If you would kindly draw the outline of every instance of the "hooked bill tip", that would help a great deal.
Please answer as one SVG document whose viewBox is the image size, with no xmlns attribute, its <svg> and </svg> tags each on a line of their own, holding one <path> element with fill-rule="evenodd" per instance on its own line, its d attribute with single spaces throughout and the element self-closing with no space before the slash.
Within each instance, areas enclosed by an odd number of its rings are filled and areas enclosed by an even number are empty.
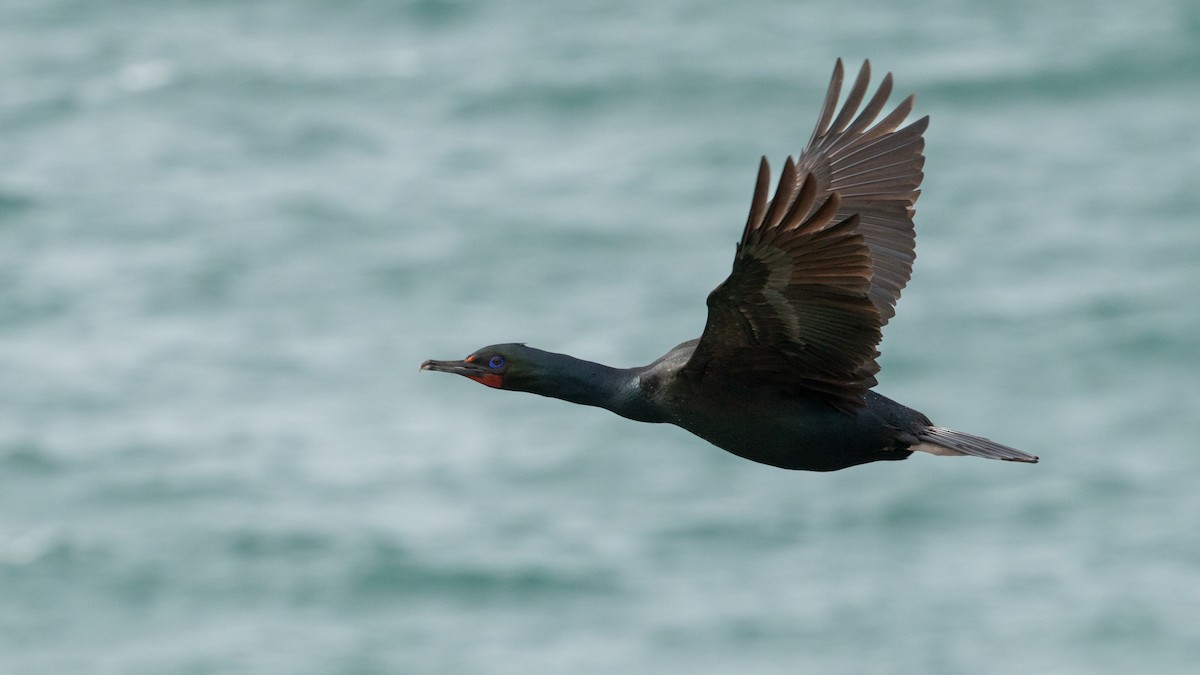
<svg viewBox="0 0 1200 675">
<path fill-rule="evenodd" d="M 465 374 L 464 367 L 465 363 L 458 361 L 442 361 L 430 359 L 423 362 L 419 367 L 419 371 L 423 371 L 446 372 L 458 374 Z"/>
</svg>

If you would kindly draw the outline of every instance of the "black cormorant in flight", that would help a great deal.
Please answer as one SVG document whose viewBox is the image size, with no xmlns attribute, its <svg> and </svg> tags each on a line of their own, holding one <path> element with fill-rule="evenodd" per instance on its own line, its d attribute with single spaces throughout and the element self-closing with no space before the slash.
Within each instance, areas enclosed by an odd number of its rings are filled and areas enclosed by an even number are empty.
<svg viewBox="0 0 1200 675">
<path fill-rule="evenodd" d="M 459 374 L 493 388 L 528 392 L 607 409 L 632 420 L 674 424 L 732 453 L 751 460 L 788 469 L 830 471 L 874 461 L 905 459 L 914 451 L 1035 463 L 1038 457 L 987 439 L 938 426 L 923 414 L 873 392 L 881 329 L 894 314 L 895 303 L 910 277 L 914 253 L 913 208 L 923 176 L 925 117 L 901 128 L 914 103 L 911 95 L 876 123 L 893 86 L 890 72 L 861 111 L 870 78 L 869 62 L 865 62 L 839 111 L 837 106 L 844 70 L 838 59 L 817 126 L 798 160 L 786 160 L 774 197 L 768 200 L 770 170 L 763 157 L 748 217 L 729 277 L 707 296 L 708 318 L 702 337 L 678 345 L 647 366 L 621 369 L 515 344 L 488 345 L 460 361 L 425 361 L 420 369 Z"/>
</svg>

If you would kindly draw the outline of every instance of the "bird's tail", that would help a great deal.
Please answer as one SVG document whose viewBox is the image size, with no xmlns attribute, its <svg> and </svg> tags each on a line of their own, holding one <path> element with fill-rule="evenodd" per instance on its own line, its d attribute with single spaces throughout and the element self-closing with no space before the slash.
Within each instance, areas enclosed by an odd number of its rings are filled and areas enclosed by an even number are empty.
<svg viewBox="0 0 1200 675">
<path fill-rule="evenodd" d="M 919 450 L 938 455 L 964 455 L 1008 461 L 1035 463 L 1039 461 L 1038 457 L 985 438 L 954 430 L 935 426 L 929 426 L 916 434 L 920 442 L 912 446 L 908 450 Z"/>
</svg>

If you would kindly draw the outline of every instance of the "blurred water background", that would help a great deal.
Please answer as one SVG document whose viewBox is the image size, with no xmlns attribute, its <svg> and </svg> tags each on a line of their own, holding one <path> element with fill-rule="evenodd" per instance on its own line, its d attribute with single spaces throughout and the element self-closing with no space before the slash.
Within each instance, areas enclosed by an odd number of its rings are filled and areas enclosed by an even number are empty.
<svg viewBox="0 0 1200 675">
<path fill-rule="evenodd" d="M 1017 2 L 611 2 L 5 0 L 0 22 L 0 674 L 281 673 L 1195 673 L 1200 666 L 1200 303 L 1200 6 L 1192 0 Z M 607 413 L 416 371 L 423 358 L 458 358 L 487 343 L 518 341 L 615 365 L 640 365 L 703 329 L 706 293 L 727 274 L 762 153 L 777 167 L 809 137 L 835 57 L 896 73 L 898 94 L 918 93 L 917 115 L 931 115 L 915 274 L 884 337 L 880 390 L 936 419 L 1041 454 L 1040 466 L 922 456 L 825 475 L 782 471 L 740 460 L 672 427 L 633 424 Z"/>
</svg>

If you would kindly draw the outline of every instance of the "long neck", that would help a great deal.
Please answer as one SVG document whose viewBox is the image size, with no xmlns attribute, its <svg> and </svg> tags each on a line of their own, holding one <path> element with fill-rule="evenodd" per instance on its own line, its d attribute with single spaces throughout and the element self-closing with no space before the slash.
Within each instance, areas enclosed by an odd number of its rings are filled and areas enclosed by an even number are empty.
<svg viewBox="0 0 1200 675">
<path fill-rule="evenodd" d="M 538 350 L 536 372 L 526 381 L 513 388 L 578 404 L 604 408 L 623 416 L 642 421 L 650 421 L 649 402 L 638 386 L 638 369 L 619 369 L 565 355 Z"/>
</svg>

